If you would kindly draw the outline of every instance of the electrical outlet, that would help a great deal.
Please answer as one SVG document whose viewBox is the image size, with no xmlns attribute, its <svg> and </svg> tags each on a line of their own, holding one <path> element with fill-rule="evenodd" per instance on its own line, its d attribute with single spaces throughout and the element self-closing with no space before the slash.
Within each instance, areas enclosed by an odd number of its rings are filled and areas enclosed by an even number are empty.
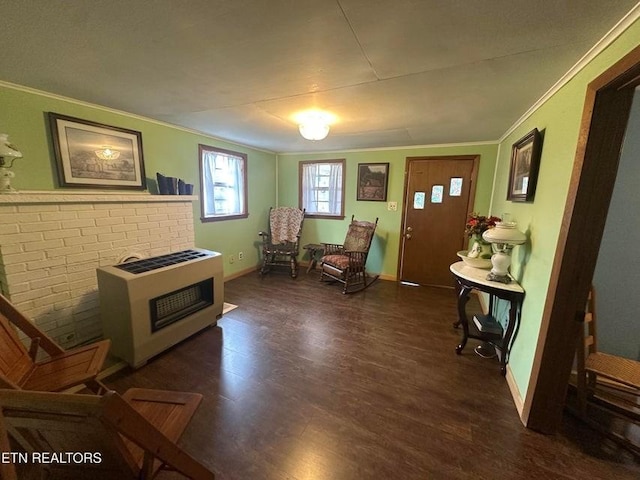
<svg viewBox="0 0 640 480">
<path fill-rule="evenodd" d="M 244 254 L 242 251 L 238 253 L 238 260 L 241 261 L 244 259 Z"/>
<path fill-rule="evenodd" d="M 393 201 L 389 201 L 387 207 L 388 207 L 388 211 L 397 211 L 397 202 Z"/>
<path fill-rule="evenodd" d="M 235 255 L 231 254 L 228 258 L 229 258 L 229 263 L 232 264 L 235 262 Z"/>
</svg>

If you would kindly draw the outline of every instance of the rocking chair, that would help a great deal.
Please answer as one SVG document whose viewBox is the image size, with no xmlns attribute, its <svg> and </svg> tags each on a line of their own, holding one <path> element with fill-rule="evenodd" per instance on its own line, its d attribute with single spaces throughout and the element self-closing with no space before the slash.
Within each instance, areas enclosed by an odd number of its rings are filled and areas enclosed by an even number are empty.
<svg viewBox="0 0 640 480">
<path fill-rule="evenodd" d="M 305 210 L 292 207 L 272 207 L 269 212 L 269 232 L 262 231 L 258 233 L 262 238 L 262 250 L 263 264 L 260 270 L 261 276 L 272 270 L 272 267 L 285 267 L 289 270 L 291 278 L 296 278 L 298 271 L 297 257 L 299 253 L 299 243 L 304 217 Z"/>
<path fill-rule="evenodd" d="M 323 243 L 325 255 L 321 258 L 321 274 L 320 281 L 338 281 L 344 285 L 343 294 L 358 292 L 366 288 L 378 278 L 378 276 L 368 277 L 365 269 L 368 254 L 377 224 L 379 218 L 376 218 L 375 223 L 364 221 L 356 221 L 353 215 L 343 245 Z"/>
</svg>

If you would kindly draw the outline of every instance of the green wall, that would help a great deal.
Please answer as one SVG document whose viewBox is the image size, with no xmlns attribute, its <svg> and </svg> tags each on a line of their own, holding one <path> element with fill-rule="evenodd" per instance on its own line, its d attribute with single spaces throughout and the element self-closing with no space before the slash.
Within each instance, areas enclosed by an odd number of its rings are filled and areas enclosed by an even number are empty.
<svg viewBox="0 0 640 480">
<path fill-rule="evenodd" d="M 387 278 L 396 278 L 400 241 L 404 179 L 404 170 L 407 157 L 420 156 L 465 155 L 477 154 L 481 156 L 476 192 L 474 210 L 479 212 L 488 213 L 497 149 L 497 144 L 454 145 L 453 146 L 371 150 L 305 154 L 282 154 L 278 156 L 278 204 L 284 206 L 298 206 L 298 166 L 300 161 L 335 159 L 346 159 L 345 219 L 341 221 L 328 219 L 305 219 L 301 241 L 303 245 L 307 243 L 330 242 L 342 243 L 352 214 L 360 220 L 373 220 L 379 218 L 378 226 L 367 264 L 369 271 L 382 274 Z M 398 211 L 387 211 L 387 202 L 356 201 L 357 163 L 386 163 L 390 164 L 387 201 L 395 201 L 398 205 Z"/>
<path fill-rule="evenodd" d="M 546 298 L 574 160 L 587 84 L 640 43 L 640 21 L 636 21 L 632 26 L 602 52 L 501 142 L 492 201 L 492 214 L 510 213 L 511 217 L 529 237 L 527 244 L 514 248 L 511 271 L 526 291 L 520 330 L 511 354 L 510 365 L 514 378 L 523 397 L 527 393 Z M 534 203 L 520 203 L 506 201 L 511 145 L 535 127 L 544 133 L 539 177 Z"/>
<path fill-rule="evenodd" d="M 8 134 L 10 139 L 23 152 L 24 158 L 16 161 L 14 167 L 16 178 L 12 183 L 18 190 L 56 190 L 56 169 L 46 113 L 50 111 L 110 125 L 136 130 L 142 133 L 144 160 L 150 193 L 158 193 L 154 183 L 156 172 L 180 178 L 195 185 L 195 194 L 199 194 L 198 144 L 202 143 L 248 154 L 249 218 L 207 223 L 200 222 L 200 206 L 198 201 L 194 201 L 195 241 L 197 247 L 218 251 L 225 254 L 225 277 L 258 265 L 257 232 L 265 228 L 269 206 L 276 202 L 276 155 L 223 141 L 181 129 L 105 109 L 99 108 L 53 96 L 0 84 L 0 132 Z M 236 255 L 240 251 L 245 252 L 244 260 L 230 264 L 228 258 L 231 253 Z"/>
<path fill-rule="evenodd" d="M 45 112 L 51 111 L 136 130 L 142 132 L 147 177 L 153 177 L 156 171 L 184 179 L 198 186 L 197 144 L 203 143 L 248 153 L 249 217 L 245 219 L 201 224 L 198 202 L 194 203 L 196 245 L 225 253 L 225 274 L 230 275 L 247 269 L 258 262 L 257 232 L 265 227 L 269 205 L 298 205 L 298 163 L 303 160 L 346 158 L 346 219 L 342 221 L 311 219 L 305 221 L 302 242 L 342 241 L 351 214 L 361 219 L 381 218 L 369 265 L 370 270 L 392 278 L 396 275 L 400 233 L 405 157 L 469 154 L 481 154 L 480 168 L 474 209 L 480 213 L 509 214 L 529 236 L 528 243 L 514 250 L 512 271 L 526 291 L 519 334 L 512 351 L 510 367 L 519 390 L 523 397 L 527 394 L 542 317 L 574 159 L 587 84 L 640 43 L 640 20 L 636 22 L 503 140 L 499 145 L 487 144 L 288 155 L 278 156 L 130 116 L 48 96 L 0 85 L 0 132 L 7 133 L 26 157 L 16 162 L 16 187 L 25 190 L 55 190 L 55 169 Z M 505 201 L 512 144 L 535 127 L 544 132 L 540 173 L 534 202 L 524 204 Z M 398 212 L 389 212 L 384 202 L 357 202 L 355 197 L 357 163 L 390 162 L 388 200 L 398 202 Z M 227 255 L 245 252 L 245 261 L 229 264 Z"/>
</svg>

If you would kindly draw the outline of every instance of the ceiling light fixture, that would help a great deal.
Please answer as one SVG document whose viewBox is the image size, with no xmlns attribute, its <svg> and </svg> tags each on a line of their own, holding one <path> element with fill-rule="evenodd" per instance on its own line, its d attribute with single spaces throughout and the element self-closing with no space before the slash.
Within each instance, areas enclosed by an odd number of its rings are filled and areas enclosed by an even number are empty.
<svg viewBox="0 0 640 480">
<path fill-rule="evenodd" d="M 317 141 L 322 140 L 327 137 L 330 130 L 330 124 L 331 116 L 323 112 L 315 111 L 311 111 L 298 115 L 299 126 L 299 131 L 302 137 L 308 140 Z"/>
<path fill-rule="evenodd" d="M 95 150 L 94 152 L 99 159 L 106 160 L 114 160 L 120 157 L 120 152 L 111 148 L 110 146 L 104 146 L 99 150 Z"/>
</svg>

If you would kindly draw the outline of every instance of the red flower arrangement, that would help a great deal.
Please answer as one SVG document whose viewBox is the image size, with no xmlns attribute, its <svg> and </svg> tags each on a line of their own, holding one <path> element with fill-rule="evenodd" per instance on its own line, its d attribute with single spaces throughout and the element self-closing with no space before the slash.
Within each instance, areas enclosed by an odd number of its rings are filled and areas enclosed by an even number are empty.
<svg viewBox="0 0 640 480">
<path fill-rule="evenodd" d="M 501 221 L 501 218 L 494 216 L 489 217 L 480 215 L 474 212 L 474 213 L 469 214 L 465 228 L 465 233 L 468 237 L 477 236 L 481 237 L 484 232 L 489 229 L 495 227 L 497 222 Z"/>
</svg>

